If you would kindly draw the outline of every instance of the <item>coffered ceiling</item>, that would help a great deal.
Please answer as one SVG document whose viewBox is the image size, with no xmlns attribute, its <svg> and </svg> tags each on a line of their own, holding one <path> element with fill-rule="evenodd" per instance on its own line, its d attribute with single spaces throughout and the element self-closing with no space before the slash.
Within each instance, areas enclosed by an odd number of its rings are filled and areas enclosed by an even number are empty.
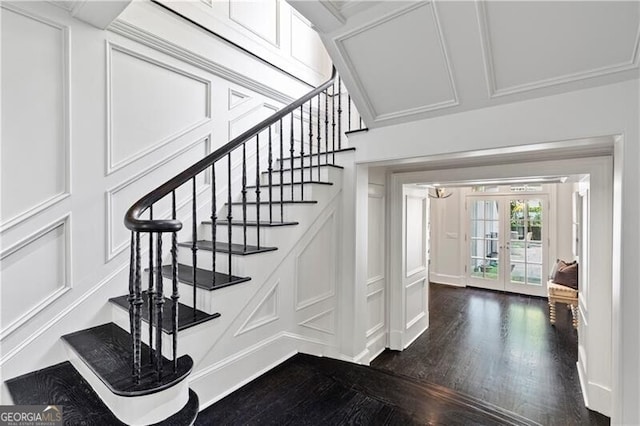
<svg viewBox="0 0 640 426">
<path fill-rule="evenodd" d="M 316 27 L 368 127 L 375 127 L 408 121 L 605 84 L 638 77 L 638 47 L 640 32 L 640 2 L 630 1 L 452 1 L 346 1 L 290 0 L 291 4 Z"/>
</svg>

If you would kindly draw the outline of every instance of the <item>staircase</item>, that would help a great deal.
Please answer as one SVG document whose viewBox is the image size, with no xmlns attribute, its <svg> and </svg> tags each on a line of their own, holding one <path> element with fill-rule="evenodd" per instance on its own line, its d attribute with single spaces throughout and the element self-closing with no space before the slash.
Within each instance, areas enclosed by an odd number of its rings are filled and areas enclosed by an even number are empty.
<svg viewBox="0 0 640 426">
<path fill-rule="evenodd" d="M 281 247 L 291 246 L 301 238 L 300 232 L 291 231 L 333 197 L 341 182 L 340 156 L 352 150 L 342 146 L 342 131 L 361 126 L 361 119 L 351 114 L 351 102 L 349 97 L 347 115 L 342 112 L 343 85 L 334 73 L 330 80 L 241 135 L 143 197 L 130 208 L 124 222 L 131 231 L 130 272 L 128 293 L 109 300 L 114 321 L 61 336 L 68 353 L 68 361 L 5 381 L 15 405 L 63 405 L 65 424 L 108 425 L 187 425 L 195 423 L 200 403 L 195 392 L 189 388 L 189 377 L 195 362 L 189 353 L 221 316 L 215 307 L 220 307 L 219 290 L 233 286 L 245 286 L 264 280 L 273 260 L 270 256 Z M 176 199 L 190 195 L 188 213 L 178 208 Z M 210 189 L 207 194 L 197 192 L 197 182 L 204 181 Z M 183 333 L 189 329 L 200 329 L 198 333 Z"/>
</svg>

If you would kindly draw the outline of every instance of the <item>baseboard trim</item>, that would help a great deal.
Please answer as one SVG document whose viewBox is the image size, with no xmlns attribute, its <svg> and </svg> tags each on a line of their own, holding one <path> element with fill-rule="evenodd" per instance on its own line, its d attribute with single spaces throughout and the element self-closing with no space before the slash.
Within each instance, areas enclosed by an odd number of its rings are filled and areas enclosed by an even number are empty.
<svg viewBox="0 0 640 426">
<path fill-rule="evenodd" d="M 446 285 L 458 287 L 466 287 L 465 276 L 453 275 L 434 273 L 433 272 L 429 274 L 429 279 L 431 283 L 441 284 Z"/>
</svg>

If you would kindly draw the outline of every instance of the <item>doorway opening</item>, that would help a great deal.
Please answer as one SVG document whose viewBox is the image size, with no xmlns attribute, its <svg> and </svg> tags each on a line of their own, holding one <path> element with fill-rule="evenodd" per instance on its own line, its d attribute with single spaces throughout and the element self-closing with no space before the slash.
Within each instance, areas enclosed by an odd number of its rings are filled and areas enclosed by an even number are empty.
<svg viewBox="0 0 640 426">
<path fill-rule="evenodd" d="M 413 235 L 408 232 L 404 188 L 415 184 L 444 187 L 448 191 L 456 191 L 462 187 L 470 188 L 480 181 L 567 176 L 565 196 L 558 196 L 561 190 L 549 191 L 547 198 L 542 192 L 516 191 L 511 195 L 468 190 L 470 195 L 429 200 L 431 234 L 427 267 L 429 280 L 455 286 L 472 286 L 467 281 L 473 277 L 472 259 L 477 261 L 476 275 L 493 273 L 507 278 L 508 284 L 520 289 L 519 293 L 536 294 L 526 290 L 537 288 L 545 295 L 550 263 L 557 258 L 571 259 L 580 256 L 580 287 L 577 371 L 586 406 L 608 416 L 611 412 L 611 382 L 613 369 L 611 326 L 613 224 L 612 219 L 613 194 L 612 159 L 608 156 L 505 164 L 499 165 L 452 168 L 388 174 L 389 194 L 389 247 L 398 249 L 389 251 L 389 293 L 388 306 L 390 331 L 388 347 L 402 351 L 419 337 L 428 327 L 430 316 L 427 290 L 424 315 L 427 319 L 425 327 L 416 327 L 412 319 L 419 316 L 411 308 L 419 306 L 409 286 L 393 286 L 394 281 L 407 275 L 406 253 Z M 444 201 L 458 203 L 460 227 L 451 228 L 438 221 L 433 213 Z M 483 215 L 476 214 L 474 221 L 482 223 L 482 230 L 476 231 L 475 260 L 470 238 L 472 221 L 464 205 L 466 201 L 482 201 Z M 443 244 L 456 248 L 457 255 L 446 256 L 446 261 L 457 273 L 439 273 L 434 261 Z M 584 223 L 578 224 L 574 213 L 573 195 L 576 183 L 582 192 L 586 214 Z M 560 232 L 568 235 L 549 245 L 550 237 Z M 514 253 L 500 255 L 500 245 L 505 252 L 508 242 L 510 250 L 516 244 Z M 584 248 L 580 254 L 574 248 L 577 237 Z M 435 229 L 441 230 L 442 239 L 438 242 L 433 233 Z M 563 213 L 562 221 L 553 218 L 554 211 Z M 599 379 L 597 389 L 591 377 Z M 546 252 L 539 246 L 550 245 Z M 452 217 L 444 212 L 438 217 Z M 518 186 L 510 181 L 509 186 Z"/>
</svg>

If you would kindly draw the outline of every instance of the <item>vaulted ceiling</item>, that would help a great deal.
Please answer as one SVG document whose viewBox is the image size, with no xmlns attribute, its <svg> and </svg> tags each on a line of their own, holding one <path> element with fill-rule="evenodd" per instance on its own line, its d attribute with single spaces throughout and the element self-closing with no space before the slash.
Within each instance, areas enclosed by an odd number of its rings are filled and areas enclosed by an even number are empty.
<svg viewBox="0 0 640 426">
<path fill-rule="evenodd" d="M 638 48 L 640 33 L 640 2 L 632 1 L 411 1 L 348 1 L 288 0 L 315 26 L 365 121 L 370 128 L 484 107 L 621 81 L 638 77 Z"/>
</svg>

